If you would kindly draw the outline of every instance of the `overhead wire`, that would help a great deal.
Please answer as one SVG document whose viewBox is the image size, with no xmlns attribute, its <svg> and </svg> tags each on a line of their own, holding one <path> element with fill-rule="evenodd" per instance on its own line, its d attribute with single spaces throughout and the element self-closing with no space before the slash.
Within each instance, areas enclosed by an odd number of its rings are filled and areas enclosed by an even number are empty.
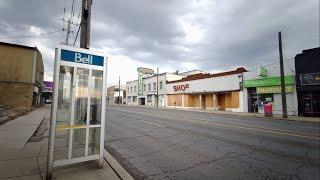
<svg viewBox="0 0 320 180">
<path fill-rule="evenodd" d="M 81 3 L 79 0 L 75 0 L 75 13 L 76 11 L 78 15 L 76 21 L 75 19 L 76 24 L 80 24 L 79 25 L 77 32 L 74 37 L 74 41 L 73 45 L 74 47 L 77 41 L 78 36 L 81 26 L 81 21 L 79 21 L 80 17 L 81 9 L 80 7 Z"/>
<path fill-rule="evenodd" d="M 0 37 L 0 39 L 13 39 L 22 38 L 37 37 L 48 35 L 49 35 L 60 32 L 65 31 L 65 29 L 60 29 L 62 30 L 59 30 L 48 32 L 38 34 L 34 35 L 26 35 L 12 36 L 4 37 Z"/>
</svg>

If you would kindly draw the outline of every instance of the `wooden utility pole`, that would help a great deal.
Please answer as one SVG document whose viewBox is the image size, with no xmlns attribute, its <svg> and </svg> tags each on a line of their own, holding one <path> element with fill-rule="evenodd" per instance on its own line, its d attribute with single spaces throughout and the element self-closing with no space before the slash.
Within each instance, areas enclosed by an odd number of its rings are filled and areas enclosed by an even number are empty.
<svg viewBox="0 0 320 180">
<path fill-rule="evenodd" d="M 66 40 L 65 44 L 68 45 L 69 43 L 69 38 L 71 31 L 71 26 L 72 22 L 71 22 L 73 15 L 74 11 L 73 13 L 74 9 L 74 0 L 72 2 L 72 3 L 70 15 L 70 17 L 67 22 L 67 31 Z"/>
<path fill-rule="evenodd" d="M 282 104 L 283 119 L 284 118 L 288 118 L 287 111 L 286 93 L 285 90 L 285 84 L 284 69 L 283 60 L 282 43 L 281 32 L 278 32 L 279 46 L 280 65 L 280 71 L 281 87 Z"/>
<path fill-rule="evenodd" d="M 157 67 L 157 90 L 156 94 L 157 92 L 156 97 L 156 106 L 158 109 L 158 101 L 159 97 L 158 99 L 159 95 L 159 89 L 158 91 L 159 82 L 159 67 Z"/>
<path fill-rule="evenodd" d="M 120 86 L 120 75 L 119 78 L 119 85 L 118 89 L 119 93 L 118 99 L 118 103 L 120 106 L 120 91 L 121 93 Z"/>
<path fill-rule="evenodd" d="M 82 8 L 81 21 L 80 28 L 81 26 L 80 39 L 80 47 L 83 48 L 89 49 L 90 47 L 90 37 L 91 19 L 91 10 L 92 0 L 82 0 Z"/>
</svg>

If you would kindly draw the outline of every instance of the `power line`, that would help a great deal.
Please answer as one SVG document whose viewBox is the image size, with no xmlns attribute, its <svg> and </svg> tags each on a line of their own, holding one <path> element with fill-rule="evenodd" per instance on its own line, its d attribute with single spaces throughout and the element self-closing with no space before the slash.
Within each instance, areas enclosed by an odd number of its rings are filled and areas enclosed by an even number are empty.
<svg viewBox="0 0 320 180">
<path fill-rule="evenodd" d="M 75 44 L 77 40 L 77 39 L 80 29 L 81 26 L 79 26 L 77 32 L 73 45 L 74 47 L 75 45 Z"/>
<path fill-rule="evenodd" d="M 36 37 L 41 36 L 54 34 L 59 32 L 66 31 L 63 29 L 61 30 L 59 30 L 50 32 L 42 33 L 35 35 L 28 35 L 12 36 L 4 37 L 0 37 L 0 39 L 10 39 L 25 38 Z"/>
<path fill-rule="evenodd" d="M 273 62 L 268 64 L 260 65 L 247 66 L 247 68 L 263 67 L 266 67 L 280 63 L 279 61 L 275 61 Z M 292 58 L 284 59 L 285 63 L 286 62 L 294 60 L 294 57 L 290 57 Z M 258 71 L 256 70 L 250 70 L 252 71 L 248 71 L 251 72 Z M 289 67 L 291 70 L 290 66 Z"/>
</svg>

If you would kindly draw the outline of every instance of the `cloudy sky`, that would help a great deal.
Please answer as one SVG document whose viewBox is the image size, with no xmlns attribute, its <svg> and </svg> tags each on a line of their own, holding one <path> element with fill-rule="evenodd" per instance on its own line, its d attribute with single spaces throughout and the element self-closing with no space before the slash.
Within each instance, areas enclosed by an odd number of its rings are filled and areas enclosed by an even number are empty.
<svg viewBox="0 0 320 180">
<path fill-rule="evenodd" d="M 261 1 L 245 0 L 109 0 L 93 0 L 92 15 L 91 48 L 97 50 L 106 52 L 109 58 L 108 77 L 108 84 L 111 85 L 116 83 L 120 74 L 122 81 L 133 80 L 137 78 L 136 68 L 140 66 L 154 68 L 159 67 L 161 72 L 178 70 L 183 71 L 198 69 L 210 72 L 216 72 L 233 69 L 240 66 L 253 69 L 258 65 L 269 64 L 278 60 L 277 32 L 282 31 L 285 59 L 290 59 L 302 50 L 319 46 L 319 0 L 267 0 Z M 39 47 L 42 54 L 45 67 L 45 80 L 52 80 L 54 55 L 54 47 L 65 40 L 66 31 L 38 36 L 40 34 L 62 30 L 67 25 L 58 19 L 70 17 L 71 0 L 0 0 L 0 41 Z M 80 22 L 78 18 L 81 0 L 75 0 L 75 12 L 72 18 L 74 23 Z M 77 30 L 75 25 L 69 41 L 73 44 Z M 24 35 L 34 35 L 33 37 L 15 38 Z"/>
</svg>

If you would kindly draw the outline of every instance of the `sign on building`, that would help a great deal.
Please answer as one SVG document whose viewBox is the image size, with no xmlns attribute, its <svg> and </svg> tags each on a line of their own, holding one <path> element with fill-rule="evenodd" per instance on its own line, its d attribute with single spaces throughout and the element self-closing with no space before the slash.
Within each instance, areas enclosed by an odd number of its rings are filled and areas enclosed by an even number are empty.
<svg viewBox="0 0 320 180">
<path fill-rule="evenodd" d="M 174 92 L 183 91 L 184 91 L 189 88 L 189 84 L 181 84 L 177 85 L 174 85 L 173 88 Z"/>
<path fill-rule="evenodd" d="M 268 78 L 255 79 L 249 80 L 245 80 L 244 83 L 244 87 L 255 87 L 272 86 L 277 86 L 281 85 L 280 77 L 266 77 Z M 294 84 L 294 76 L 285 76 L 285 84 L 288 85 Z"/>
<path fill-rule="evenodd" d="M 320 72 L 316 72 L 318 73 L 310 73 L 304 74 L 300 74 L 300 77 L 301 85 L 319 85 L 320 83 Z"/>
<path fill-rule="evenodd" d="M 259 76 L 263 77 L 267 77 L 267 69 L 261 66 L 259 68 Z"/>
<path fill-rule="evenodd" d="M 268 87 L 257 87 L 256 90 L 258 94 L 271 94 L 276 93 L 280 94 L 281 92 L 281 86 L 270 86 Z M 286 85 L 288 86 L 285 86 L 285 92 L 288 93 L 293 93 L 294 89 L 294 86 L 290 85 Z"/>
<path fill-rule="evenodd" d="M 138 72 L 138 95 L 143 95 L 143 73 L 139 71 Z"/>
<path fill-rule="evenodd" d="M 47 171 L 47 179 L 52 179 L 52 172 L 54 167 L 62 166 L 86 161 L 99 160 L 99 167 L 102 167 L 103 161 L 105 126 L 106 74 L 107 63 L 104 53 L 97 52 L 84 49 L 75 48 L 67 46 L 59 46 L 55 51 L 54 83 L 53 94 L 53 100 L 51 113 Z"/>
</svg>

